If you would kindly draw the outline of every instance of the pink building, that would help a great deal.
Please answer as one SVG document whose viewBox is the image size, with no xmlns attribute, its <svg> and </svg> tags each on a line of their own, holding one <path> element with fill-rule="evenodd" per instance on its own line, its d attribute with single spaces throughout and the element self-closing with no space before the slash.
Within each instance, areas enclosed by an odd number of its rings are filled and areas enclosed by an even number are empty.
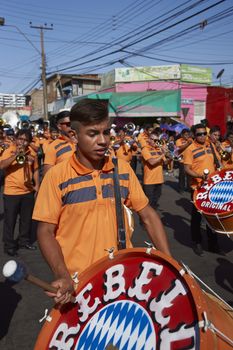
<svg viewBox="0 0 233 350">
<path fill-rule="evenodd" d="M 177 111 L 177 117 L 178 117 L 189 126 L 199 123 L 201 120 L 206 118 L 207 85 L 211 85 L 212 79 L 212 72 L 210 68 L 192 66 L 183 64 L 177 65 L 140 67 L 116 68 L 102 76 L 101 81 L 101 92 L 108 92 L 123 93 L 136 92 L 174 90 L 181 90 L 179 105 L 180 110 Z"/>
<path fill-rule="evenodd" d="M 136 92 L 150 91 L 173 90 L 181 89 L 181 111 L 177 111 L 177 116 L 180 116 L 181 120 L 189 126 L 199 123 L 201 120 L 206 118 L 206 111 L 207 89 L 207 85 L 196 84 L 182 83 L 178 81 L 168 82 L 169 81 L 161 82 L 153 82 L 144 82 L 122 83 L 117 83 L 111 88 L 102 90 L 102 92 L 117 92 L 121 93 Z"/>
</svg>

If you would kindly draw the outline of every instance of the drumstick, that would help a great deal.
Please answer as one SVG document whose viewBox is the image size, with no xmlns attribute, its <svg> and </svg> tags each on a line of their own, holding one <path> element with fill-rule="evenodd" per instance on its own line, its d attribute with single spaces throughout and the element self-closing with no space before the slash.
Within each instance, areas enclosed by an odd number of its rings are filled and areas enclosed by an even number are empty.
<svg viewBox="0 0 233 350">
<path fill-rule="evenodd" d="M 3 267 L 3 268 L 2 272 L 4 277 L 13 282 L 18 283 L 20 282 L 24 279 L 33 284 L 49 292 L 55 293 L 57 292 L 57 288 L 42 280 L 28 273 L 27 268 L 24 264 L 20 262 L 16 262 L 15 260 L 9 260 Z M 72 296 L 71 302 L 75 302 L 75 298 L 73 297 Z"/>
</svg>

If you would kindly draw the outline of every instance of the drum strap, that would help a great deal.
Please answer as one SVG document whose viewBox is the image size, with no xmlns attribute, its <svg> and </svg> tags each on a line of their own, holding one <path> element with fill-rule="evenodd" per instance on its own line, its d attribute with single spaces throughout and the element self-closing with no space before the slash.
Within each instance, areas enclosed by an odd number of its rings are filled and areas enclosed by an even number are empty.
<svg viewBox="0 0 233 350">
<path fill-rule="evenodd" d="M 113 177 L 114 189 L 115 202 L 116 212 L 117 225 L 118 239 L 118 249 L 125 249 L 126 247 L 126 236 L 124 224 L 123 208 L 122 206 L 121 199 L 120 186 L 118 172 L 118 160 L 115 156 L 114 158 L 113 156 L 112 161 L 114 165 Z"/>
<path fill-rule="evenodd" d="M 214 148 L 211 142 L 210 143 L 210 147 L 214 158 L 214 162 L 217 170 L 221 169 L 221 164 L 219 160 L 216 155 Z"/>
</svg>

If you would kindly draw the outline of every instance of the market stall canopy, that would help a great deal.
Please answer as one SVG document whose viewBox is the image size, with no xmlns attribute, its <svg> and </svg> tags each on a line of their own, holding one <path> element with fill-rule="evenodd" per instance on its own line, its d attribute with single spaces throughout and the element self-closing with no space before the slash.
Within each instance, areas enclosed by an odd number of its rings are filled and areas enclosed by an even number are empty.
<svg viewBox="0 0 233 350">
<path fill-rule="evenodd" d="M 139 92 L 117 93 L 112 92 L 104 93 L 94 93 L 87 96 L 88 98 L 97 99 L 104 99 L 109 100 L 109 111 L 111 117 L 170 117 L 179 115 L 180 110 L 181 92 L 180 90 L 167 90 L 165 91 L 151 91 Z"/>
</svg>

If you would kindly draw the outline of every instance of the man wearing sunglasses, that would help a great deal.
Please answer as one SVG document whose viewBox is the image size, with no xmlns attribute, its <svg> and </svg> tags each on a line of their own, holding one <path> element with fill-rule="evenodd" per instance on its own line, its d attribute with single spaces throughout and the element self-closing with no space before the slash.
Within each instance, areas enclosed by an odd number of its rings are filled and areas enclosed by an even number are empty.
<svg viewBox="0 0 233 350">
<path fill-rule="evenodd" d="M 184 155 L 184 167 L 186 172 L 191 178 L 191 196 L 192 200 L 194 191 L 201 182 L 205 179 L 204 170 L 208 169 L 210 174 L 216 170 L 213 153 L 208 140 L 206 128 L 202 124 L 198 124 L 193 126 L 194 138 L 194 142 L 185 150 Z M 197 210 L 193 203 L 192 205 L 191 220 L 191 236 L 193 244 L 193 249 L 196 254 L 203 257 L 203 250 L 201 244 L 202 240 L 201 231 L 201 222 L 202 218 L 200 213 Z M 208 250 L 217 253 L 221 253 L 217 240 L 217 236 L 207 225 L 206 231 L 208 238 Z"/>
<path fill-rule="evenodd" d="M 68 111 L 62 111 L 56 116 L 56 120 L 57 128 L 60 134 L 58 138 L 51 143 L 49 145 L 46 150 L 45 154 L 43 176 L 51 167 L 72 156 L 75 151 L 76 147 L 76 143 L 74 143 L 70 137 L 69 132 L 71 131 L 70 112 Z"/>
</svg>

